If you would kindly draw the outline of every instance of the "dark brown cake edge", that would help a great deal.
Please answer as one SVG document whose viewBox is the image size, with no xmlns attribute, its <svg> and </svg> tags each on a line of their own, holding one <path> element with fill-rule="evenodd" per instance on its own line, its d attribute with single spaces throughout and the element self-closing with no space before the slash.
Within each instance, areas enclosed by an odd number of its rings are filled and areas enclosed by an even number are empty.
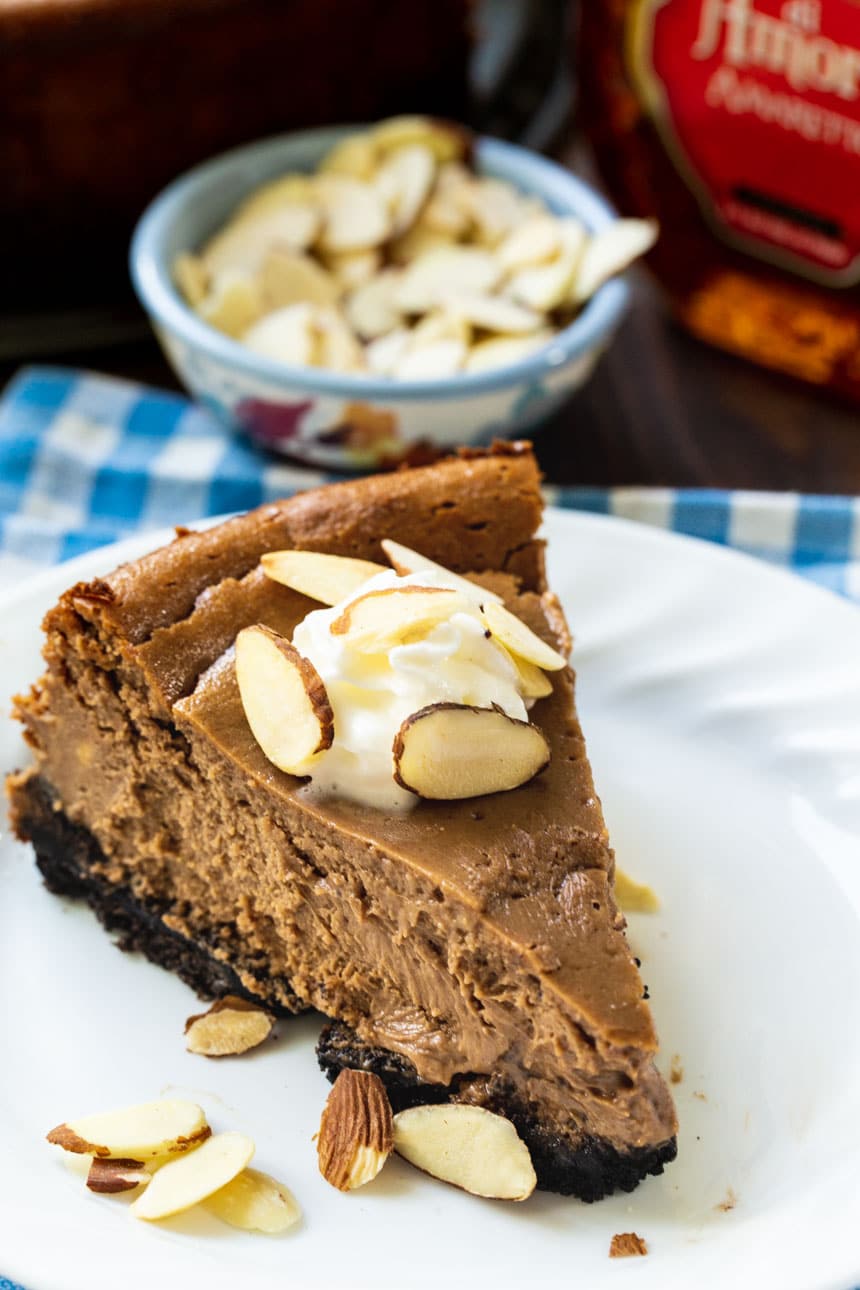
<svg viewBox="0 0 860 1290">
<path fill-rule="evenodd" d="M 259 996 L 247 989 L 231 967 L 215 958 L 209 946 L 196 943 L 163 925 L 161 910 L 141 903 L 126 887 L 116 886 L 92 871 L 105 857 L 90 832 L 53 808 L 51 790 L 36 776 L 15 787 L 13 821 L 18 837 L 31 841 L 45 885 L 56 894 L 85 900 L 108 931 L 116 934 L 119 949 L 140 952 L 150 961 L 178 975 L 194 991 L 208 999 L 234 993 L 272 1008 L 262 982 Z M 603 1139 L 585 1135 L 575 1146 L 542 1124 L 532 1110 L 517 1099 L 515 1089 L 499 1084 L 483 1104 L 512 1121 L 529 1149 L 540 1189 L 592 1202 L 618 1191 L 631 1192 L 647 1175 L 658 1174 L 677 1156 L 675 1137 L 654 1147 L 635 1148 L 623 1153 Z M 422 1082 L 407 1059 L 386 1050 L 366 1046 L 349 1027 L 333 1020 L 324 1027 L 316 1050 L 320 1067 L 331 1082 L 345 1068 L 374 1071 L 382 1079 L 395 1112 L 414 1105 L 448 1101 L 457 1095 L 457 1083 L 445 1086 Z M 282 1016 L 290 1015 L 288 1008 L 273 1008 Z M 303 1006 L 296 1000 L 295 1012 Z"/>
</svg>

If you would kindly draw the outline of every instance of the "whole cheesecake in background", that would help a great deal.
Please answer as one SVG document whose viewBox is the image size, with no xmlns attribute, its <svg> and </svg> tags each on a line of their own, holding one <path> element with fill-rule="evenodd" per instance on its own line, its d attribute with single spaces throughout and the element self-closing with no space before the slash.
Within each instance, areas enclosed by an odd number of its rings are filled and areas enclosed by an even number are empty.
<svg viewBox="0 0 860 1290">
<path fill-rule="evenodd" d="M 376 1071 L 396 1107 L 444 1099 L 474 1103 L 509 1116 L 530 1149 L 540 1187 L 592 1200 L 634 1185 L 675 1157 L 676 1118 L 668 1091 L 654 1065 L 657 1036 L 614 893 L 615 866 L 575 710 L 568 629 L 544 574 L 539 475 L 528 445 L 502 445 L 428 466 L 314 490 L 176 541 L 104 578 L 72 587 L 45 618 L 47 673 L 17 705 L 36 764 L 9 779 L 13 823 L 19 837 L 32 840 L 40 869 L 52 891 L 85 897 L 124 947 L 140 950 L 205 994 L 240 993 L 284 1014 L 313 1006 L 331 1019 L 317 1051 L 329 1076 L 346 1066 Z M 268 577 L 260 558 L 273 551 L 314 552 L 382 563 L 385 538 L 414 549 L 501 602 L 552 649 L 554 667 L 529 714 L 551 755 L 545 770 L 508 791 L 454 800 L 420 800 L 410 811 L 384 810 L 331 788 L 322 797 L 269 760 L 246 717 L 241 631 L 262 624 L 266 639 L 307 640 L 315 600 Z"/>
<path fill-rule="evenodd" d="M 5 0 L 0 9 L 0 267 L 4 284 L 4 309 L 73 306 L 113 300 L 125 292 L 128 241 L 134 222 L 157 191 L 188 167 L 234 145 L 271 134 L 320 124 L 361 121 L 412 110 L 456 117 L 466 114 L 468 56 L 471 45 L 471 0 L 413 0 L 406 6 L 387 0 L 228 0 Z"/>
</svg>

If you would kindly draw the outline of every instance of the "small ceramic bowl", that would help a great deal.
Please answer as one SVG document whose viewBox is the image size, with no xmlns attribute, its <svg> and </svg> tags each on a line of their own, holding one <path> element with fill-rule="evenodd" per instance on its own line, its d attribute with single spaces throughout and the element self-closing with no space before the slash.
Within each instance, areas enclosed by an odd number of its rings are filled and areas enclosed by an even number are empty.
<svg viewBox="0 0 860 1290">
<path fill-rule="evenodd" d="M 173 283 L 171 267 L 179 252 L 195 250 L 226 221 L 241 200 L 255 188 L 284 172 L 310 170 L 348 129 L 326 128 L 273 138 L 236 149 L 199 166 L 174 182 L 153 201 L 136 228 L 131 247 L 131 270 L 135 288 L 171 363 L 194 397 L 223 421 L 241 429 L 269 450 L 325 468 L 366 468 L 461 445 L 482 445 L 497 437 L 515 437 L 535 426 L 586 380 L 620 320 L 628 298 L 628 285 L 619 277 L 603 285 L 574 320 L 546 347 L 507 367 L 431 381 L 401 381 L 287 365 L 259 355 L 205 324 L 185 303 Z M 524 192 L 539 196 L 555 214 L 576 216 L 593 231 L 614 219 L 612 208 L 587 185 L 557 165 L 523 148 L 481 137 L 475 147 L 475 166 L 480 173 L 506 180 Z"/>
</svg>

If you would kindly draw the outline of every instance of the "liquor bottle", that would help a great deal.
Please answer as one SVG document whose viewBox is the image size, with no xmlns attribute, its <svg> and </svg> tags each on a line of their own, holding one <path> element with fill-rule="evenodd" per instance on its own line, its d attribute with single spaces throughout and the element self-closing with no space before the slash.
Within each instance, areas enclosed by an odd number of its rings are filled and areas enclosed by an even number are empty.
<svg viewBox="0 0 860 1290">
<path fill-rule="evenodd" d="M 581 113 L 607 187 L 624 213 L 658 216 L 663 233 L 648 261 L 664 285 L 679 319 L 700 338 L 764 365 L 860 399 L 860 0 L 582 0 L 579 39 Z"/>
</svg>

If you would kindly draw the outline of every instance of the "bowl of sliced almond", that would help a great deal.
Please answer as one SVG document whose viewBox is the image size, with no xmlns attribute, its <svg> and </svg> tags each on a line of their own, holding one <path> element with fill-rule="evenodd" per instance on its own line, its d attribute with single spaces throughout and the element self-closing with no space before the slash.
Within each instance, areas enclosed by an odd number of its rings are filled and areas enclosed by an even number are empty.
<svg viewBox="0 0 860 1290">
<path fill-rule="evenodd" d="M 199 166 L 166 189 L 145 212 L 134 234 L 130 260 L 135 287 L 173 367 L 195 397 L 219 417 L 274 452 L 322 467 L 361 469 L 396 463 L 531 430 L 586 380 L 623 314 L 629 292 L 622 273 L 657 237 L 653 222 L 622 219 L 588 185 L 555 163 L 513 144 L 473 136 L 462 126 L 423 117 L 399 117 L 368 127 L 313 130 L 247 145 Z"/>
</svg>

